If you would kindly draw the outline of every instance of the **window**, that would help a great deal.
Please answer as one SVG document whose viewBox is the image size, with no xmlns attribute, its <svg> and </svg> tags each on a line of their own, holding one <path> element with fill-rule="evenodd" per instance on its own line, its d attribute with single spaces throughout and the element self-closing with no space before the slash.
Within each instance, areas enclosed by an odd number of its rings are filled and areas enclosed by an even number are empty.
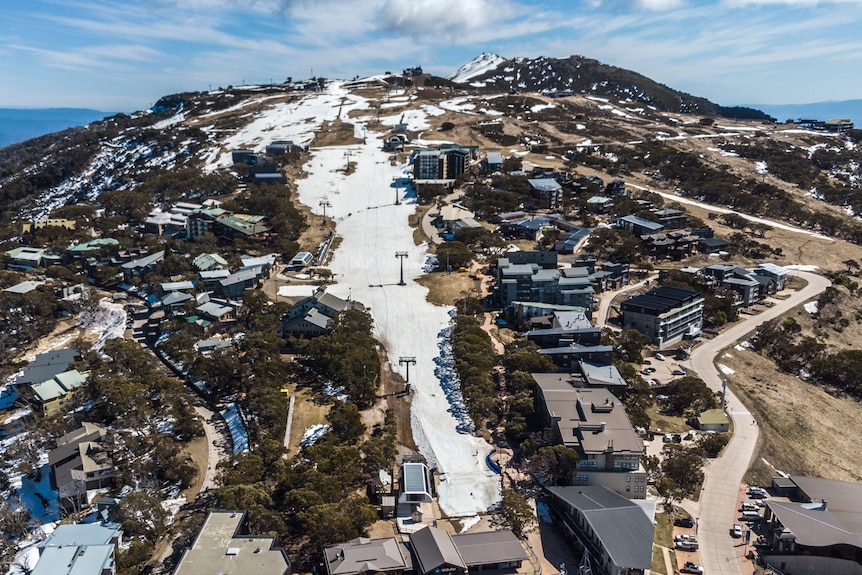
<svg viewBox="0 0 862 575">
<path fill-rule="evenodd" d="M 626 482 L 629 483 L 631 482 L 631 475 L 627 475 L 626 478 Z"/>
</svg>

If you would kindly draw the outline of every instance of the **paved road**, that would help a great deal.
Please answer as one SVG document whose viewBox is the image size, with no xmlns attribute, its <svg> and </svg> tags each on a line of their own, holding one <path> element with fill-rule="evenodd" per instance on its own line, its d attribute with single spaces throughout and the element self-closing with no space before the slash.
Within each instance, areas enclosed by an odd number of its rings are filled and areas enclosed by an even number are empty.
<svg viewBox="0 0 862 575">
<path fill-rule="evenodd" d="M 217 463 L 228 460 L 230 453 L 230 437 L 223 419 L 208 408 L 200 404 L 195 406 L 195 410 L 202 420 L 208 447 L 208 465 L 201 488 L 201 493 L 216 487 L 215 478 L 217 474 Z"/>
<path fill-rule="evenodd" d="M 723 452 L 717 459 L 710 461 L 705 471 L 705 479 L 700 502 L 686 501 L 681 505 L 693 516 L 698 518 L 699 555 L 705 572 L 714 575 L 742 575 L 735 547 L 738 540 L 729 537 L 729 530 L 737 517 L 736 506 L 739 487 L 752 459 L 759 433 L 751 415 L 735 395 L 729 389 L 726 396 L 727 407 L 732 416 L 734 431 L 732 438 Z M 800 277 L 809 282 L 807 286 L 773 307 L 730 328 L 718 336 L 695 349 L 691 358 L 691 367 L 713 390 L 718 391 L 722 388 L 722 375 L 718 373 L 714 365 L 715 358 L 722 350 L 745 337 L 763 323 L 815 297 L 832 284 L 827 278 L 813 273 L 793 271 L 791 275 Z"/>
</svg>

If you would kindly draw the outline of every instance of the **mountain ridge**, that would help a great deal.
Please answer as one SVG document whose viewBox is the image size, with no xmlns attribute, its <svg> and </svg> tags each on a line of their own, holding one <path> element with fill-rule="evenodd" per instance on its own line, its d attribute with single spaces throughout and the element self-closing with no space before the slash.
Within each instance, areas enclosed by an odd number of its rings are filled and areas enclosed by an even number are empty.
<svg viewBox="0 0 862 575">
<path fill-rule="evenodd" d="M 743 106 L 722 106 L 707 99 L 676 90 L 636 72 L 603 63 L 597 60 L 576 55 L 561 59 L 548 57 L 507 59 L 499 55 L 483 53 L 460 67 L 449 79 L 457 84 L 466 84 L 475 88 L 492 88 L 498 90 L 541 92 L 558 95 L 579 94 L 641 103 L 663 111 L 709 115 L 735 119 L 748 119 L 774 121 L 772 117 L 759 110 Z"/>
</svg>

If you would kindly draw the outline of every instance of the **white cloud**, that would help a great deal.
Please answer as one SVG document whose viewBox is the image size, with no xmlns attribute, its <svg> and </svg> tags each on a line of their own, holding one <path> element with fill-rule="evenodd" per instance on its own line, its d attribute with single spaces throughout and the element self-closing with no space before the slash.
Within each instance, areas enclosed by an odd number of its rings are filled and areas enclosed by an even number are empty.
<svg viewBox="0 0 862 575">
<path fill-rule="evenodd" d="M 387 0 L 379 10 L 382 29 L 398 32 L 415 37 L 457 37 L 485 29 L 512 15 L 516 9 L 512 3 L 505 0 Z"/>
</svg>

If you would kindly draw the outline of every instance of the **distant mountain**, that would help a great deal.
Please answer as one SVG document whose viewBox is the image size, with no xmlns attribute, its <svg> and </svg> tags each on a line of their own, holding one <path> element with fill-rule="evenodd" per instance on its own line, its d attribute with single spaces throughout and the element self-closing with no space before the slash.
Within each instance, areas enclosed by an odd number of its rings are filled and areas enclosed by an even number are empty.
<svg viewBox="0 0 862 575">
<path fill-rule="evenodd" d="M 533 59 L 519 58 L 509 60 L 495 54 L 483 54 L 460 67 L 456 73 L 449 77 L 451 81 L 479 88 L 485 87 L 512 91 L 543 92 L 559 95 L 571 93 L 601 97 L 619 101 L 638 102 L 662 111 L 699 114 L 741 119 L 767 120 L 772 119 L 760 110 L 744 107 L 723 107 L 706 99 L 675 90 L 632 71 L 604 64 L 596 60 L 578 56 L 562 59 L 542 57 Z"/>
<path fill-rule="evenodd" d="M 782 121 L 789 119 L 814 119 L 824 121 L 830 119 L 851 119 L 857 127 L 862 127 L 862 100 L 829 101 L 804 104 L 770 105 L 759 105 L 753 106 Z"/>
<path fill-rule="evenodd" d="M 17 108 L 0 108 L 0 147 L 19 142 L 45 134 L 56 132 L 72 127 L 85 125 L 110 115 L 110 113 L 89 109 L 69 108 L 21 109 Z"/>
</svg>

